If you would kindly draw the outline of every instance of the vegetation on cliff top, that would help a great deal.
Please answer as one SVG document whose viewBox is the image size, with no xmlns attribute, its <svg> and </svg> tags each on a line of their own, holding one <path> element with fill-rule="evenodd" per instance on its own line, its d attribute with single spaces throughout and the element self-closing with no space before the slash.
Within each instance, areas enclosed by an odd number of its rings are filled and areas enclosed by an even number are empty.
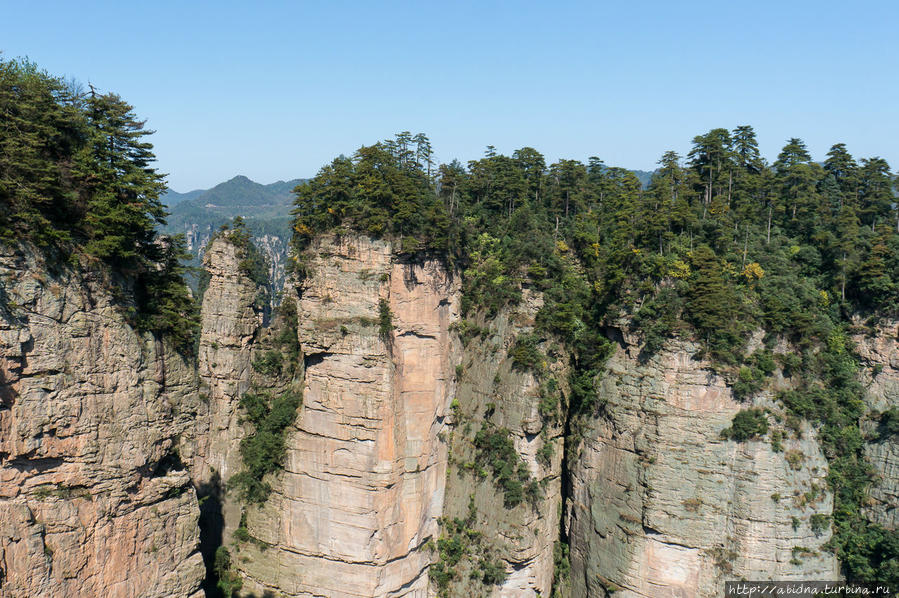
<svg viewBox="0 0 899 598">
<path fill-rule="evenodd" d="M 777 366 L 801 382 L 796 390 L 779 396 L 785 409 L 818 425 L 831 468 L 829 482 L 835 497 L 833 546 L 850 579 L 899 579 L 899 552 L 887 532 L 862 516 L 862 500 L 872 480 L 859 429 L 863 390 L 855 379 L 858 365 L 847 336 L 853 320 L 899 315 L 899 214 L 889 165 L 878 156 L 856 161 L 842 143 L 834 144 L 823 163 L 814 162 L 801 139 L 790 139 L 771 165 L 761 157 L 753 128 L 741 125 L 732 130 L 719 128 L 697 136 L 687 157 L 666 151 L 646 189 L 629 171 L 605 166 L 600 159 L 562 160 L 548 166 L 540 153 L 526 146 L 505 157 L 490 147 L 481 160 L 433 166 L 428 139 L 402 132 L 396 139 L 360 149 L 352 158 L 340 157 L 297 191 L 294 228 L 297 251 L 317 234 L 340 227 L 396 240 L 399 253 L 436 252 L 463 272 L 463 313 L 488 318 L 521 299 L 523 287 L 541 290 L 546 304 L 539 312 L 534 334 L 512 347 L 516 367 L 534 368 L 539 362 L 539 344 L 551 338 L 562 341 L 572 354 L 569 411 L 590 414 L 598 405 L 594 381 L 611 346 L 603 331 L 629 325 L 644 338 L 643 358 L 650 358 L 669 338 L 686 337 L 699 341 L 705 356 L 732 382 L 737 396 L 750 397 L 764 387 Z M 761 418 L 748 411 L 730 431 L 738 441 L 766 433 Z M 746 356 L 748 336 L 759 328 L 766 332 L 765 349 Z M 796 347 L 796 354 L 776 355 L 771 350 L 779 338 Z"/>
<path fill-rule="evenodd" d="M 611 347 L 605 331 L 627 325 L 642 334 L 646 359 L 673 337 L 689 337 L 701 343 L 702 352 L 732 382 L 737 396 L 749 397 L 765 387 L 776 363 L 798 383 L 777 397 L 787 410 L 816 424 L 830 465 L 829 482 L 835 497 L 832 545 L 851 580 L 899 580 L 899 545 L 894 534 L 866 520 L 861 509 L 872 478 L 858 421 L 866 414 L 849 333 L 855 322 L 875 323 L 878 317 L 899 315 L 899 213 L 890 166 L 878 156 L 857 161 L 842 143 L 834 144 L 823 162 L 814 162 L 801 139 L 790 139 L 771 165 L 762 158 L 751 126 L 698 134 L 687 157 L 666 151 L 647 188 L 631 173 L 591 157 L 587 163 L 564 159 L 548 166 L 540 153 L 526 146 L 505 157 L 489 147 L 483 159 L 437 165 L 427 136 L 406 133 L 337 159 L 297 189 L 293 220 L 295 259 L 315 235 L 334 230 L 353 230 L 394 240 L 398 252 L 412 258 L 425 252 L 440 257 L 463 272 L 463 314 L 484 319 L 521 300 L 525 288 L 541 290 L 544 300 L 533 334 L 512 347 L 516 367 L 539 369 L 541 344 L 550 338 L 564 343 L 571 357 L 568 408 L 574 414 L 595 412 L 599 404 L 594 382 Z M 118 293 L 135 303 L 128 317 L 140 329 L 165 334 L 183 348 L 192 346 L 199 322 L 183 279 L 184 240 L 155 233 L 166 214 L 159 198 L 165 187 L 142 122 L 119 96 L 65 83 L 26 61 L 0 60 L 0 239 L 5 243 L 29 242 L 54 255 L 73 255 L 72 264 L 95 259 L 116 274 Z M 280 460 L 279 436 L 296 397 L 250 395 L 244 406 L 264 441 L 244 457 L 257 482 Z M 749 411 L 729 430 L 738 441 L 764 435 L 762 419 Z M 744 354 L 751 332 L 766 331 L 762 353 Z M 797 348 L 794 355 L 776 355 L 772 352 L 778 338 Z M 242 267 L 257 275 L 261 268 L 248 252 Z M 888 435 L 894 427 L 892 411 L 880 420 Z"/>
<path fill-rule="evenodd" d="M 153 168 L 152 145 L 144 139 L 150 133 L 132 111 L 132 107 L 114 93 L 100 93 L 92 87 L 87 91 L 41 71 L 30 61 L 0 60 L 0 187 L 0 241 L 11 244 L 24 240 L 58 255 L 89 256 L 101 261 L 121 276 L 127 293 L 135 300 L 136 309 L 128 314 L 137 328 L 163 333 L 183 349 L 191 348 L 198 326 L 197 312 L 183 281 L 184 238 L 157 236 L 156 229 L 166 215 L 158 196 L 165 190 L 164 177 Z"/>
</svg>

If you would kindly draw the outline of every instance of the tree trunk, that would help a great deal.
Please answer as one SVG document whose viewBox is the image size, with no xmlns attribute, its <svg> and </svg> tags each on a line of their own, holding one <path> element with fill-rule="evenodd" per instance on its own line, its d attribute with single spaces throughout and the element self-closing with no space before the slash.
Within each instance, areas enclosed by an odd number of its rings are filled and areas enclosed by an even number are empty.
<svg viewBox="0 0 899 598">
<path fill-rule="evenodd" d="M 841 285 L 841 302 L 845 302 L 845 297 L 846 275 L 846 254 L 844 251 L 843 256 L 843 264 L 841 270 L 842 270 Z"/>
<path fill-rule="evenodd" d="M 742 262 L 742 267 L 745 267 L 746 257 L 747 257 L 748 239 L 748 225 L 747 223 L 746 230 Z"/>
</svg>

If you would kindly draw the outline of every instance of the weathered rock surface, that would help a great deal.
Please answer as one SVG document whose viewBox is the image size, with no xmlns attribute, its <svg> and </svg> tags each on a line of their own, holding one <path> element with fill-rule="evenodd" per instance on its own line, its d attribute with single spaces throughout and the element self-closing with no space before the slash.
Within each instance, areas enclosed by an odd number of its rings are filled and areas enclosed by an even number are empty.
<svg viewBox="0 0 899 598">
<path fill-rule="evenodd" d="M 204 569 L 198 549 L 198 501 L 176 451 L 177 440 L 188 418 L 180 414 L 197 410 L 192 370 L 179 356 L 147 335 L 139 335 L 129 326 L 98 272 L 77 273 L 63 265 L 52 271 L 29 248 L 3 249 L 0 258 L 0 529 L 0 597 L 169 597 L 198 596 Z"/>
<path fill-rule="evenodd" d="M 459 322 L 460 283 L 437 262 L 402 263 L 389 243 L 351 235 L 320 238 L 309 248 L 309 277 L 283 299 L 297 305 L 301 359 L 294 371 L 276 384 L 303 385 L 303 405 L 289 434 L 285 470 L 270 478 L 275 491 L 262 507 L 243 505 L 223 488 L 242 467 L 238 447 L 247 430 L 238 399 L 263 377 L 251 365 L 266 338 L 256 285 L 240 271 L 241 251 L 225 238 L 209 245 L 204 258 L 211 277 L 203 302 L 198 362 L 190 364 L 168 346 L 130 328 L 102 273 L 50 269 L 28 250 L 0 250 L 0 596 L 198 598 L 205 571 L 199 549 L 197 487 L 204 494 L 205 556 L 222 544 L 232 548 L 232 564 L 250 595 L 354 597 L 432 596 L 428 570 L 439 553 L 428 547 L 440 534 L 439 518 L 464 520 L 482 539 L 447 591 L 452 596 L 537 597 L 553 592 L 553 548 L 563 528 L 571 547 L 571 596 L 717 598 L 726 579 L 837 579 L 837 562 L 826 549 L 832 500 L 826 485 L 827 463 L 808 424 L 797 435 L 785 430 L 771 392 L 761 393 L 752 403 L 771 410 L 770 426 L 786 435 L 777 451 L 769 438 L 734 443 L 719 435 L 748 404 L 739 402 L 708 363 L 691 359 L 698 346 L 678 340 L 649 360 L 639 360 L 637 341 L 624 334 L 598 385 L 603 408 L 585 422 L 580 441 L 566 447 L 564 403 L 557 405 L 559 417 L 540 412 L 540 398 L 550 377 L 567 393 L 564 349 L 547 340 L 540 348 L 548 360 L 541 378 L 514 366 L 509 353 L 517 338 L 532 331 L 540 298 L 527 292 L 521 305 L 486 322 L 463 344 L 452 324 Z M 867 508 L 871 519 L 893 530 L 899 522 L 899 438 L 878 433 L 878 414 L 899 405 L 899 322 L 884 322 L 871 334 L 854 336 L 868 388 L 867 455 L 880 477 Z M 509 508 L 473 443 L 481 427 L 506 430 L 540 495 Z M 483 558 L 500 563 L 506 579 L 495 586 L 474 575 Z M 235 542 L 242 511 L 251 541 Z"/>
<path fill-rule="evenodd" d="M 203 297 L 198 362 L 201 398 L 206 405 L 205 413 L 196 419 L 195 440 L 196 452 L 191 461 L 195 484 L 210 496 L 210 502 L 203 508 L 219 510 L 224 523 L 221 542 L 228 543 L 231 533 L 239 524 L 241 508 L 234 498 L 224 491 L 227 481 L 241 469 L 239 447 L 244 431 L 239 410 L 239 398 L 249 389 L 253 343 L 262 324 L 262 312 L 255 306 L 259 288 L 240 269 L 241 249 L 221 236 L 213 242 L 205 253 L 204 264 L 210 275 L 209 285 Z"/>
<path fill-rule="evenodd" d="M 540 383 L 531 372 L 516 369 L 507 354 L 518 336 L 532 331 L 534 317 L 541 304 L 539 298 L 526 293 L 526 298 L 515 312 L 504 311 L 484 328 L 485 332 L 468 342 L 462 353 L 458 386 L 456 419 L 450 447 L 451 463 L 447 483 L 447 495 L 444 516 L 449 519 L 467 519 L 471 500 L 477 514 L 471 527 L 484 535 L 468 561 L 460 566 L 456 582 L 452 582 L 450 596 L 485 595 L 507 597 L 550 596 L 554 574 L 553 546 L 559 538 L 561 505 L 561 470 L 564 451 L 562 405 L 558 407 L 559 418 L 544 418 L 539 412 Z M 472 440 L 483 425 L 510 431 L 517 454 L 526 465 L 532 480 L 541 483 L 540 498 L 534 502 L 527 500 L 512 508 L 505 508 L 503 491 L 495 486 L 491 472 L 481 479 L 476 472 L 483 467 L 478 461 Z M 484 585 L 481 576 L 470 577 L 471 566 L 483 557 L 499 558 L 505 567 L 506 579 L 499 585 Z M 566 372 L 551 370 L 546 377 L 565 381 Z M 544 459 L 537 456 L 546 444 L 551 447 Z"/>
<path fill-rule="evenodd" d="M 262 552 L 252 543 L 242 547 L 238 566 L 245 575 L 244 589 L 260 591 L 275 590 L 287 596 L 427 596 L 429 555 L 423 545 L 437 533 L 437 519 L 442 512 L 445 479 L 446 449 L 439 436 L 452 393 L 454 359 L 449 327 L 456 318 L 458 286 L 436 261 L 412 264 L 395 262 L 390 243 L 355 236 L 321 239 L 310 249 L 310 277 L 304 282 L 299 297 L 287 296 L 284 301 L 298 301 L 299 337 L 305 362 L 303 407 L 294 431 L 289 435 L 287 462 L 264 509 L 247 511 L 249 534 L 269 546 Z M 393 330 L 379 331 L 380 301 L 389 306 Z"/>
<path fill-rule="evenodd" d="M 720 431 L 730 426 L 734 414 L 748 406 L 735 401 L 728 386 L 704 363 L 691 360 L 698 347 L 683 341 L 675 342 L 644 364 L 637 359 L 637 346 L 623 339 L 600 384 L 600 398 L 606 404 L 587 427 L 579 453 L 570 455 L 572 493 L 566 523 L 571 543 L 573 596 L 605 596 L 608 589 L 623 597 L 716 597 L 722 595 L 725 579 L 837 579 L 836 559 L 822 547 L 830 537 L 829 524 L 814 526 L 812 516 L 829 516 L 833 499 L 826 489 L 827 464 L 811 430 L 804 426 L 801 438 L 789 437 L 783 441 L 784 452 L 775 452 L 768 440 L 737 442 L 720 439 Z M 774 408 L 764 394 L 756 403 Z M 795 464 L 788 463 L 786 456 L 793 455 Z"/>
<path fill-rule="evenodd" d="M 864 380 L 868 385 L 866 403 L 872 415 L 878 415 L 892 408 L 899 408 L 899 322 L 888 321 L 882 323 L 874 330 L 874 334 L 860 334 L 853 338 L 858 353 L 865 368 Z M 871 418 L 862 425 L 869 439 L 865 446 L 866 455 L 878 476 L 870 491 L 871 504 L 866 513 L 875 522 L 889 529 L 899 529 L 899 436 L 883 434 L 875 418 Z"/>
<path fill-rule="evenodd" d="M 288 229 L 285 229 L 284 234 L 253 234 L 252 241 L 268 261 L 269 271 L 269 280 L 274 293 L 280 292 L 283 288 L 286 276 L 285 271 L 289 247 L 289 240 Z M 195 224 L 190 224 L 182 231 L 185 236 L 188 251 L 193 255 L 196 264 L 206 263 L 206 250 L 210 240 L 216 233 L 218 228 L 211 225 L 203 226 Z"/>
</svg>

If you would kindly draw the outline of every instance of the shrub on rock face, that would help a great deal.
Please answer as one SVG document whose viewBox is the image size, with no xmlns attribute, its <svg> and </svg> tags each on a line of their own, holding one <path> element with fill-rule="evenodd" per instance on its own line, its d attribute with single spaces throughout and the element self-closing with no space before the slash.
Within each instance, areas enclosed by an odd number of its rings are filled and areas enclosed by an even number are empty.
<svg viewBox="0 0 899 598">
<path fill-rule="evenodd" d="M 758 439 L 766 434 L 768 430 L 768 423 L 764 410 L 759 408 L 753 408 L 740 411 L 733 418 L 731 426 L 721 432 L 722 437 L 741 442 L 748 440 Z"/>
<path fill-rule="evenodd" d="M 893 407 L 882 413 L 880 417 L 878 429 L 879 435 L 881 440 L 885 440 L 893 436 L 899 436 L 899 407 Z"/>
</svg>

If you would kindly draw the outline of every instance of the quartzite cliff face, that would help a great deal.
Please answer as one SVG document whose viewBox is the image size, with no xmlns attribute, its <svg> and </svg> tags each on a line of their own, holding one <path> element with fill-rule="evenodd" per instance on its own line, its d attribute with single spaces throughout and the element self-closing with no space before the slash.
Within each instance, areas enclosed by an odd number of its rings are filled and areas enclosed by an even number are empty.
<svg viewBox="0 0 899 598">
<path fill-rule="evenodd" d="M 864 375 L 868 384 L 866 400 L 870 416 L 862 426 L 868 438 L 866 445 L 866 455 L 877 476 L 877 482 L 870 491 L 869 518 L 889 530 L 899 530 L 899 436 L 885 434 L 881 431 L 879 423 L 874 417 L 891 409 L 899 409 L 899 322 L 887 320 L 866 333 L 856 335 L 853 339 L 865 369 Z"/>
<path fill-rule="evenodd" d="M 210 567 L 216 546 L 228 546 L 245 595 L 360 597 L 433 596 L 438 590 L 428 569 L 442 558 L 436 540 L 451 537 L 454 520 L 473 541 L 444 592 L 451 596 L 548 596 L 553 592 L 558 540 L 570 543 L 570 596 L 717 597 L 726 578 L 833 579 L 839 564 L 825 548 L 832 498 L 826 487 L 827 465 L 813 429 L 804 423 L 799 434 L 785 431 L 781 448 L 764 439 L 736 443 L 719 435 L 744 407 L 709 364 L 692 358 L 698 347 L 676 340 L 650 359 L 641 359 L 638 340 L 612 330 L 620 345 L 596 383 L 602 407 L 565 432 L 565 351 L 548 339 L 540 349 L 549 357 L 540 377 L 516 365 L 509 353 L 518 338 L 532 331 L 541 296 L 527 291 L 521 306 L 490 319 L 459 320 L 460 278 L 437 261 L 408 262 L 397 257 L 390 243 L 346 234 L 317 239 L 305 254 L 309 275 L 299 284 L 288 283 L 282 301 L 296 306 L 299 360 L 277 379 L 253 369 L 274 331 L 265 328 L 256 285 L 240 271 L 241 251 L 224 237 L 212 242 L 204 257 L 211 277 L 203 302 L 202 329 L 196 365 L 129 325 L 101 273 L 49 267 L 26 248 L 0 254 L 0 435 L 0 596 L 200 596 L 205 572 L 200 543 Z M 302 389 L 303 402 L 287 435 L 285 470 L 270 478 L 274 491 L 262 506 L 243 504 L 226 482 L 241 469 L 240 442 L 252 430 L 239 403 L 248 389 Z M 895 322 L 855 338 L 869 384 L 868 457 L 883 479 L 871 492 L 870 515 L 889 530 L 896 528 L 899 461 L 896 438 L 877 435 L 877 415 L 899 403 L 899 349 Z M 506 433 L 536 492 L 511 508 L 475 441 L 480 430 Z M 538 408 L 549 378 L 559 381 L 559 403 Z M 753 402 L 778 414 L 773 390 L 761 393 Z M 505 574 L 497 584 L 481 575 L 484 564 L 496 564 Z M 234 537 L 242 521 L 250 541 Z M 792 381 L 776 373 L 777 385 L 787 388 Z"/>
<path fill-rule="evenodd" d="M 182 358 L 148 335 L 136 335 L 109 294 L 102 272 L 86 271 L 81 275 L 62 265 L 55 274 L 33 251 L 25 248 L 0 254 L 0 436 L 0 596 L 71 597 L 102 596 L 126 598 L 199 596 L 204 567 L 198 548 L 198 503 L 188 474 L 177 455 L 177 441 L 186 419 L 178 413 L 196 411 L 193 371 Z"/>
<path fill-rule="evenodd" d="M 442 514 L 446 466 L 446 448 L 439 437 L 452 394 L 454 358 L 450 327 L 457 317 L 458 285 L 437 262 L 405 263 L 394 260 L 391 244 L 354 236 L 321 239 L 310 249 L 308 266 L 311 273 L 299 288 L 285 294 L 283 301 L 296 302 L 299 317 L 298 338 L 302 354 L 303 405 L 289 437 L 285 468 L 275 483 L 275 491 L 262 509 L 247 508 L 247 532 L 258 541 L 239 545 L 239 566 L 246 590 L 275 590 L 287 596 L 427 596 L 430 553 L 423 545 L 437 534 L 437 518 Z M 383 330 L 379 320 L 389 312 L 390 330 Z"/>
<path fill-rule="evenodd" d="M 616 596 L 702 598 L 722 595 L 725 579 L 831 580 L 839 577 L 836 559 L 823 548 L 830 536 L 828 524 L 821 529 L 813 523 L 815 515 L 827 517 L 832 510 L 832 497 L 826 488 L 827 463 L 811 429 L 804 424 L 800 435 L 785 433 L 782 449 L 775 451 L 768 439 L 739 442 L 721 439 L 720 434 L 746 405 L 735 400 L 730 389 L 708 364 L 692 358 L 700 347 L 684 341 L 675 342 L 647 361 L 640 360 L 637 342 L 621 334 L 620 347 L 609 361 L 598 394 L 605 407 L 588 423 L 578 454 L 570 457 L 572 491 L 567 521 L 572 557 L 572 592 L 574 596 L 603 596 L 614 589 Z M 762 393 L 755 404 L 777 410 L 768 393 Z"/>
</svg>

